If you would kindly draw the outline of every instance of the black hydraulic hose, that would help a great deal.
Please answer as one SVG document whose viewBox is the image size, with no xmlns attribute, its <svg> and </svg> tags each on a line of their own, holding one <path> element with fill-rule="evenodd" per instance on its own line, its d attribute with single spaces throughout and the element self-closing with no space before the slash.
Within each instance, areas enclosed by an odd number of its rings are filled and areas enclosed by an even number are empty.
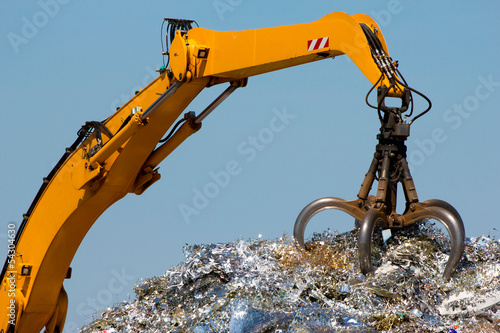
<svg viewBox="0 0 500 333">
<path fill-rule="evenodd" d="M 381 46 L 381 44 L 376 36 L 366 24 L 361 23 L 360 25 L 367 39 L 369 45 L 372 51 L 372 55 L 378 66 L 379 66 L 380 70 L 386 72 L 385 67 L 386 69 L 386 64 L 382 64 L 383 56 L 386 54 Z M 390 78 L 389 74 L 388 77 Z M 388 74 L 387 72 L 386 75 Z"/>
<path fill-rule="evenodd" d="M 174 126 L 167 136 L 159 141 L 159 143 L 163 143 L 167 141 L 174 133 L 178 126 L 184 122 L 185 120 L 186 122 L 186 118 L 182 118 L 184 119 L 180 119 Z"/>
<path fill-rule="evenodd" d="M 119 129 L 117 130 L 116 134 L 122 130 L 130 121 L 132 117 L 132 114 L 130 114 L 123 122 Z"/>
<path fill-rule="evenodd" d="M 412 91 L 413 90 L 409 89 L 409 99 L 410 111 L 408 115 L 405 116 L 410 117 L 411 117 L 413 113 L 414 107 Z M 400 83 L 404 88 L 409 87 L 404 77 L 397 67 L 395 68 L 396 72 L 403 82 L 402 84 L 399 80 L 398 83 Z"/>
<path fill-rule="evenodd" d="M 374 60 L 379 68 L 387 77 L 391 81 L 392 85 L 396 79 L 396 69 L 393 63 L 390 58 L 385 51 L 380 40 L 365 23 L 359 23 L 364 33 L 371 48 Z"/>
<path fill-rule="evenodd" d="M 379 108 L 375 106 L 371 104 L 370 104 L 368 100 L 369 96 L 373 90 L 383 78 L 384 76 L 384 74 L 381 74 L 381 75 L 375 84 L 373 85 L 372 86 L 368 92 L 365 97 L 365 101 L 368 106 L 374 109 L 378 109 Z"/>
<path fill-rule="evenodd" d="M 189 20 L 168 18 L 164 18 L 161 27 L 161 43 L 163 59 L 163 64 L 165 67 L 169 65 L 170 61 L 169 54 L 169 46 L 175 38 L 175 32 L 178 30 L 184 31 L 188 31 L 192 29 L 192 23 L 196 24 L 197 27 L 199 27 L 198 23 L 193 20 Z M 166 51 L 165 53 L 163 42 L 163 27 L 166 20 L 168 22 L 165 36 Z M 167 55 L 167 64 L 165 65 L 164 55 Z"/>
<path fill-rule="evenodd" d="M 77 133 L 78 137 L 70 147 L 66 148 L 65 152 L 47 176 L 43 178 L 43 182 L 29 208 L 27 212 L 23 215 L 23 219 L 16 233 L 16 236 L 14 242 L 14 246 L 17 247 L 17 244 L 29 218 L 48 185 L 55 175 L 70 156 L 80 145 L 86 139 L 90 136 L 94 130 L 96 133 L 96 137 L 100 139 L 102 131 L 110 138 L 113 136 L 107 127 L 102 122 L 96 121 L 90 121 L 85 123 Z M 7 257 L 2 270 L 1 278 L 2 280 L 8 267 L 9 258 Z"/>
<path fill-rule="evenodd" d="M 408 89 L 413 92 L 414 92 L 423 98 L 428 102 L 428 107 L 422 112 L 409 121 L 410 126 L 416 119 L 417 119 L 429 112 L 432 107 L 432 103 L 428 97 L 422 93 L 413 88 L 409 87 L 410 86 L 406 86 L 404 87 Z"/>
<path fill-rule="evenodd" d="M 368 100 L 369 96 L 373 90 L 382 79 L 383 79 L 384 75 L 383 72 L 380 77 L 377 81 L 370 89 L 366 95 L 365 97 L 365 101 L 368 106 L 372 108 L 377 110 L 379 119 L 382 124 L 383 118 L 380 111 L 380 106 L 381 100 L 378 105 L 379 106 L 375 106 L 371 104 L 370 104 Z"/>
<path fill-rule="evenodd" d="M 160 40 L 161 42 L 161 47 L 163 59 L 162 58 L 164 67 L 165 65 L 165 52 L 163 40 L 163 29 L 165 21 L 166 20 L 163 20 L 161 26 L 160 32 L 161 36 Z"/>
<path fill-rule="evenodd" d="M 78 131 L 78 137 L 75 141 L 70 147 L 66 148 L 65 152 L 57 163 L 47 176 L 43 178 L 43 183 L 39 189 L 27 212 L 23 215 L 23 219 L 16 233 L 16 236 L 14 242 L 14 246 L 17 247 L 17 244 L 24 229 L 30 216 L 49 183 L 64 163 L 69 157 L 88 136 L 88 129 L 84 131 L 84 127 Z M 0 279 L 4 280 L 3 279 L 7 270 L 9 258 L 7 257 L 2 270 Z"/>
<path fill-rule="evenodd" d="M 377 47 L 375 41 L 375 37 L 372 32 L 366 24 L 360 24 L 360 25 L 367 39 L 369 45 L 372 52 L 372 55 L 376 64 L 383 73 L 387 75 L 386 70 L 385 72 L 384 67 L 380 61 L 380 57 L 378 57 L 379 53 L 380 53 L 377 49 Z"/>
<path fill-rule="evenodd" d="M 413 108 L 414 108 L 412 92 L 416 93 L 428 102 L 428 107 L 422 112 L 413 118 L 409 123 L 410 124 L 414 122 L 414 121 L 427 113 L 432 108 L 432 104 L 429 98 L 422 93 L 409 86 L 403 76 L 385 52 L 379 39 L 365 23 L 359 23 L 365 35 L 372 50 L 372 56 L 382 72 L 384 73 L 393 84 L 394 87 L 396 82 L 410 91 L 410 96 L 409 100 L 410 106 L 410 113 L 406 116 L 410 117 L 413 113 Z M 366 102 L 371 108 L 376 108 L 368 102 L 368 96 L 380 80 L 371 88 L 366 97 Z M 379 118 L 380 116 L 380 104 L 377 109 L 379 110 Z M 397 77 L 401 77 L 401 80 Z"/>
</svg>

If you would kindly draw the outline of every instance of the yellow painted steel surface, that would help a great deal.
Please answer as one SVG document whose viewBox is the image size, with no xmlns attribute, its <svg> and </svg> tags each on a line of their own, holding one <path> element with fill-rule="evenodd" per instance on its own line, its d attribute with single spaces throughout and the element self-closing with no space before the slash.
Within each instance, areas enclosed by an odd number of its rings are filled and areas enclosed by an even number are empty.
<svg viewBox="0 0 500 333">
<path fill-rule="evenodd" d="M 329 14 L 317 21 L 309 23 L 278 27 L 241 31 L 220 32 L 201 28 L 195 28 L 189 31 L 187 36 L 181 37 L 177 34 L 170 51 L 172 68 L 176 77 L 182 72 L 183 76 L 201 77 L 212 76 L 229 80 L 234 80 L 311 62 L 333 56 L 348 55 L 373 85 L 380 78 L 381 72 L 373 60 L 365 35 L 359 24 L 365 23 L 375 31 L 388 55 L 386 44 L 379 27 L 369 16 L 361 14 L 352 16 L 339 12 Z M 208 48 L 208 59 L 201 59 L 197 57 L 199 48 Z M 312 41 L 318 42 L 321 38 L 324 42 L 324 47 L 312 48 L 307 44 Z M 385 79 L 381 84 L 390 85 Z"/>
<path fill-rule="evenodd" d="M 103 134 L 103 147 L 92 157 L 89 151 L 98 144 L 95 133 L 85 140 L 68 158 L 50 181 L 23 227 L 16 244 L 14 256 L 1 281 L 0 298 L 0 329 L 18 332 L 38 332 L 46 325 L 48 332 L 63 328 L 67 299 L 62 285 L 69 266 L 82 240 L 95 221 L 109 206 L 129 193 L 141 193 L 160 176 L 154 169 L 159 162 L 197 129 L 182 128 L 173 138 L 171 142 L 153 154 L 160 140 L 191 101 L 207 86 L 239 79 L 344 54 L 348 55 L 373 85 L 382 75 L 374 61 L 365 36 L 358 23 L 364 22 L 377 34 L 387 52 L 385 41 L 376 23 L 366 15 L 350 16 L 344 13 L 332 13 L 315 22 L 288 26 L 242 31 L 217 32 L 201 28 L 192 29 L 186 34 L 177 33 L 170 50 L 172 76 L 164 72 L 103 123 L 115 137 L 109 138 Z M 136 114 L 128 125 L 122 126 L 133 108 L 139 107 L 145 112 L 176 81 L 184 81 L 173 95 L 146 119 L 139 120 L 142 113 Z M 32 267 L 29 276 L 21 276 L 21 268 L 28 264 Z M 385 79 L 378 84 L 391 85 Z"/>
</svg>

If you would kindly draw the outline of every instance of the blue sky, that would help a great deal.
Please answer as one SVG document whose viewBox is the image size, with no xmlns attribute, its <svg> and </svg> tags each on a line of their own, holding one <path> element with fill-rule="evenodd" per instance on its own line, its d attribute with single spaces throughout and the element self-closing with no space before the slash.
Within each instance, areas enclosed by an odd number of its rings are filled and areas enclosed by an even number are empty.
<svg viewBox="0 0 500 333">
<path fill-rule="evenodd" d="M 161 64 L 160 26 L 164 17 L 195 19 L 201 27 L 217 30 L 239 30 L 309 22 L 335 11 L 369 14 L 381 25 L 392 58 L 399 61 L 401 71 L 411 86 L 427 95 L 433 102 L 432 111 L 415 122 L 408 143 L 408 157 L 420 200 L 441 199 L 454 205 L 464 220 L 467 236 L 498 235 L 499 223 L 496 210 L 500 181 L 500 148 L 498 137 L 500 91 L 498 2 L 389 0 L 385 1 L 264 1 L 257 0 L 153 1 L 147 2 L 43 0 L 1 3 L 0 37 L 0 97 L 3 117 L 0 210 L 4 231 L 0 231 L 0 243 L 6 245 L 7 224 L 20 222 L 45 176 L 76 137 L 77 130 L 87 120 L 102 120 L 155 77 L 155 71 Z M 183 259 L 182 246 L 186 244 L 228 242 L 238 238 L 277 237 L 291 233 L 295 219 L 302 208 L 312 200 L 326 196 L 354 199 L 373 156 L 379 124 L 376 113 L 365 105 L 364 97 L 371 85 L 346 56 L 250 78 L 247 88 L 238 90 L 204 121 L 202 130 L 190 138 L 159 166 L 163 178 L 140 196 L 130 195 L 107 210 L 88 233 L 73 261 L 73 277 L 64 283 L 70 299 L 66 333 L 90 320 L 91 313 L 132 296 L 132 288 L 137 280 L 161 274 Z M 332 228 L 343 232 L 353 228 L 353 219 L 338 211 L 324 211 L 309 223 L 308 233 Z M 199 113 L 226 87 L 213 87 L 205 90 L 188 108 Z M 187 217 L 181 210 L 188 205 L 198 212 Z M 207 191 L 210 197 L 201 200 L 198 195 Z M 417 109 L 426 105 L 417 100 Z"/>
</svg>

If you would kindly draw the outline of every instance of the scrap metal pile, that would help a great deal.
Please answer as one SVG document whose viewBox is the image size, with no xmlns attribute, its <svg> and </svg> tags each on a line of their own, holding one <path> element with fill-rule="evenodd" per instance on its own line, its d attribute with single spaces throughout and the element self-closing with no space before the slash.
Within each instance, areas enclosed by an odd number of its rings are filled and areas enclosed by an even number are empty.
<svg viewBox="0 0 500 333">
<path fill-rule="evenodd" d="M 457 270 L 448 283 L 441 279 L 450 245 L 447 236 L 428 222 L 384 237 L 378 229 L 374 236 L 372 252 L 375 274 L 367 277 L 360 274 L 357 251 L 357 230 L 341 234 L 331 231 L 313 235 L 307 244 L 308 252 L 302 249 L 287 235 L 275 240 L 237 240 L 231 243 L 193 245 L 184 248 L 186 260 L 160 276 L 141 281 L 134 288 L 136 301 L 122 303 L 108 309 L 83 328 L 81 332 L 380 332 L 500 332 L 500 242 L 493 237 L 467 238 L 465 253 Z"/>
</svg>

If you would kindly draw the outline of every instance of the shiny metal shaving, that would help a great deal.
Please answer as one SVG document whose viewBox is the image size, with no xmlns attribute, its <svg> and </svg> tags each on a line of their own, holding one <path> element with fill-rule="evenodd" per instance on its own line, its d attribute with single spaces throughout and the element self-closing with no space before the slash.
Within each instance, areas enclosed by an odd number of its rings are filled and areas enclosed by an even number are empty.
<svg viewBox="0 0 500 333">
<path fill-rule="evenodd" d="M 185 261 L 167 271 L 163 276 L 146 279 L 135 286 L 136 301 L 118 304 L 103 311 L 101 316 L 82 328 L 82 332 L 343 332 L 500 332 L 500 242 L 492 237 L 467 238 L 465 253 L 457 271 L 449 282 L 443 282 L 441 277 L 450 247 L 448 238 L 429 222 L 410 229 L 393 232 L 390 238 L 382 236 L 381 230 L 375 232 L 372 251 L 372 259 L 377 271 L 367 278 L 359 273 L 357 249 L 357 230 L 340 234 L 330 230 L 313 235 L 307 244 L 308 251 L 299 248 L 291 237 L 286 235 L 276 240 L 237 240 L 231 243 L 193 245 L 184 247 Z"/>
</svg>

